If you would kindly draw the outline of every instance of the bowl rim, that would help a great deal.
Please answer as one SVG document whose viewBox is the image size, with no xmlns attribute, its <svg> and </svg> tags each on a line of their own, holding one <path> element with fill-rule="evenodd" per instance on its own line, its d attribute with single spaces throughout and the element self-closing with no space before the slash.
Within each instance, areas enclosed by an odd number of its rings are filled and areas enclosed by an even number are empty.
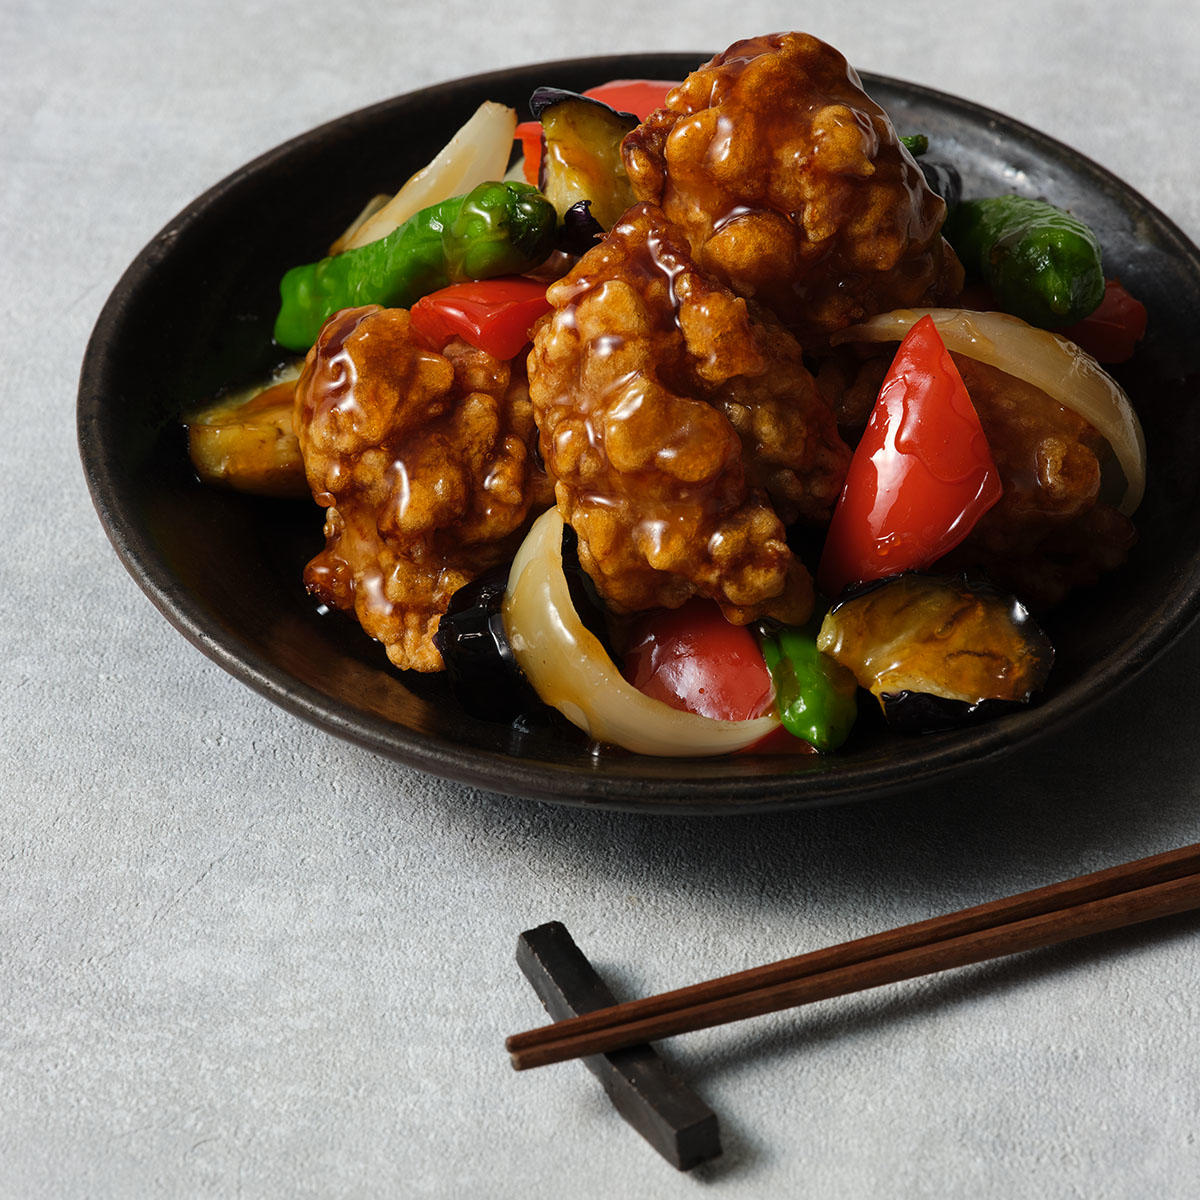
<svg viewBox="0 0 1200 1200">
<path fill-rule="evenodd" d="M 344 114 L 286 140 L 229 173 L 186 205 L 147 243 L 122 274 L 99 314 L 82 360 L 77 399 L 77 442 L 86 482 L 99 520 L 125 569 L 164 617 L 193 645 L 224 670 L 288 712 L 375 753 L 438 776 L 501 793 L 568 804 L 666 813 L 725 814 L 803 808 L 912 790 L 969 768 L 988 766 L 1020 745 L 1031 745 L 1082 716 L 1140 674 L 1200 616 L 1200 568 L 1180 578 L 1121 658 L 1103 661 L 1035 707 L 946 739 L 926 740 L 918 763 L 859 762 L 805 769 L 758 774 L 712 776 L 702 768 L 712 760 L 666 760 L 698 764 L 692 778 L 660 777 L 649 768 L 628 773 L 588 756 L 568 765 L 504 754 L 416 730 L 356 708 L 303 681 L 214 626 L 159 555 L 147 530 L 129 513 L 126 481 L 117 450 L 103 436 L 103 411 L 115 388 L 113 350 L 136 295 L 148 284 L 182 232 L 262 172 L 271 169 L 300 149 L 341 136 L 415 102 L 505 86 L 535 71 L 551 76 L 585 68 L 614 77 L 652 77 L 670 69 L 685 72 L 711 55 L 675 52 L 572 58 L 509 67 L 409 91 Z M 995 126 L 1051 155 L 1069 160 L 1073 172 L 1133 200 L 1199 279 L 1200 251 L 1163 212 L 1106 168 L 1039 130 L 974 102 L 918 84 L 864 71 L 859 73 L 867 92 L 889 91 Z M 630 762 L 659 763 L 630 755 Z"/>
</svg>

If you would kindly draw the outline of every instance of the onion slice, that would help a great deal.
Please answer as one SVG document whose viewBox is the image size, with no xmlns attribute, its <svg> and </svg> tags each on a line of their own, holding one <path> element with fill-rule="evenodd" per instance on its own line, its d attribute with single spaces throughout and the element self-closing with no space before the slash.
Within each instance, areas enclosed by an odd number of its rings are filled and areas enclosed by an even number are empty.
<svg viewBox="0 0 1200 1200">
<path fill-rule="evenodd" d="M 335 253 L 364 245 L 386 236 L 419 210 L 470 191 L 481 183 L 502 178 L 507 169 L 517 122 L 516 109 L 491 101 L 485 101 L 431 162 L 416 172 L 392 198 L 376 212 L 347 231 L 331 251 Z"/>
<path fill-rule="evenodd" d="M 513 560 L 502 613 L 508 638 L 519 666 L 540 697 L 596 741 L 615 744 L 637 753 L 665 757 L 716 756 L 748 748 L 779 727 L 778 718 L 772 715 L 740 722 L 718 720 L 675 709 L 638 691 L 622 677 L 597 638 L 583 625 L 572 603 L 561 559 L 563 521 L 553 507 L 537 519 Z"/>
<path fill-rule="evenodd" d="M 924 308 L 894 310 L 838 332 L 833 338 L 834 343 L 899 341 L 921 317 L 931 315 L 948 349 L 997 368 L 1032 385 L 1084 418 L 1109 442 L 1125 477 L 1126 490 L 1118 506 L 1123 515 L 1131 515 L 1141 502 L 1145 486 L 1146 451 L 1143 430 L 1126 394 L 1093 358 L 1069 340 L 1004 313 Z"/>
</svg>

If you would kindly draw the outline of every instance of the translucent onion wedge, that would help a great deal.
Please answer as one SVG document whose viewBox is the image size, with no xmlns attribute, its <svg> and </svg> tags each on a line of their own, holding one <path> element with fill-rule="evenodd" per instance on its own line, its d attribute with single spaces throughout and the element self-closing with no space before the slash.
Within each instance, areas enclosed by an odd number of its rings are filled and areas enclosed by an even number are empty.
<svg viewBox="0 0 1200 1200">
<path fill-rule="evenodd" d="M 596 637 L 587 630 L 573 607 L 561 560 L 562 519 L 553 507 L 537 519 L 513 560 L 502 612 L 506 631 L 519 666 L 540 697 L 595 740 L 615 744 L 639 754 L 674 757 L 723 755 L 750 747 L 779 726 L 774 715 L 743 722 L 721 721 L 678 710 L 644 695 L 623 678 Z"/>
<path fill-rule="evenodd" d="M 1109 442 L 1125 477 L 1125 491 L 1118 507 L 1127 516 L 1139 506 L 1145 487 L 1146 450 L 1143 430 L 1126 394 L 1093 358 L 1069 340 L 1030 325 L 1008 314 L 951 309 L 905 309 L 882 314 L 837 333 L 833 339 L 836 343 L 899 341 L 923 315 L 931 315 L 947 348 L 997 368 L 1042 390 L 1059 403 L 1082 416 Z"/>
<path fill-rule="evenodd" d="M 527 182 L 525 169 L 526 161 L 525 157 L 522 155 L 515 160 L 502 177 L 504 181 Z"/>
<path fill-rule="evenodd" d="M 340 253 L 351 246 L 352 240 L 365 223 L 382 210 L 392 199 L 391 194 L 379 194 L 371 198 L 338 238 L 330 245 L 329 255 L 335 255 Z"/>
<path fill-rule="evenodd" d="M 486 100 L 431 162 L 413 175 L 388 203 L 362 223 L 347 237 L 340 239 L 335 252 L 356 248 L 386 236 L 420 209 L 468 192 L 481 183 L 502 178 L 506 174 L 517 122 L 517 114 L 513 108 Z"/>
</svg>

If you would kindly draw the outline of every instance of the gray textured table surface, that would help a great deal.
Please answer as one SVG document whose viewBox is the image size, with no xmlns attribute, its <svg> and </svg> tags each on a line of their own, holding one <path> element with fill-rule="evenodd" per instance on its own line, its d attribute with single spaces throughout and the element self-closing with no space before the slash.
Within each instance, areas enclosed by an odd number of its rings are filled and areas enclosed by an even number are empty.
<svg viewBox="0 0 1200 1200">
<path fill-rule="evenodd" d="M 1200 234 L 1195 96 L 1200 90 L 1197 8 L 1174 1 L 901 6 L 816 0 L 799 17 L 783 4 L 652 6 L 617 0 L 595 9 L 508 6 L 504 18 L 459 1 L 332 8 L 304 0 L 244 4 L 238 17 L 205 2 L 14 0 L 0 25 L 0 338 L 5 416 L 0 461 L 10 542 L 0 560 L 0 751 L 0 1196 L 39 1198 L 97 1196 L 834 1196 L 1195 1196 L 1200 1175 L 1197 919 L 1190 918 L 680 1039 L 668 1052 L 724 1120 L 725 1158 L 686 1177 L 673 1173 L 621 1123 L 578 1063 L 518 1076 L 508 1069 L 501 1038 L 541 1017 L 511 958 L 519 930 L 561 918 L 624 995 L 659 990 L 1196 840 L 1200 744 L 1194 737 L 1200 634 L 1193 633 L 1134 685 L 1063 736 L 986 775 L 886 801 L 795 816 L 688 820 L 560 809 L 479 792 L 414 773 L 305 726 L 226 676 L 168 627 L 122 570 L 93 513 L 76 459 L 72 406 L 82 347 L 107 294 L 138 249 L 192 197 L 252 156 L 317 123 L 403 90 L 497 66 L 596 52 L 713 47 L 796 22 L 841 47 L 858 66 L 968 96 L 1065 139 L 1133 183 L 1196 239 Z"/>
</svg>

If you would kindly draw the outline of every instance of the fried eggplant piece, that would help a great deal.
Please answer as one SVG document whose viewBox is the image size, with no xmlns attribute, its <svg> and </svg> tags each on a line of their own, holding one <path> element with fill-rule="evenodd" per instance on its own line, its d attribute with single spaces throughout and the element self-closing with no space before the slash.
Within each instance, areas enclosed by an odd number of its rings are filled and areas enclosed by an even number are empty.
<svg viewBox="0 0 1200 1200">
<path fill-rule="evenodd" d="M 184 420 L 188 435 L 189 455 L 198 477 L 205 483 L 247 493 L 279 497 L 307 497 L 308 492 L 300 450 L 292 426 L 295 386 L 300 369 L 298 364 L 269 384 L 222 397 Z"/>
<path fill-rule="evenodd" d="M 838 51 L 807 34 L 785 33 L 742 40 L 692 73 L 622 144 L 626 169 L 638 199 L 657 203 L 686 233 L 698 266 L 743 296 L 759 300 L 807 344 L 871 314 L 922 303 L 939 303 L 962 290 L 962 267 L 940 232 L 947 210 L 897 136 L 887 114 L 863 92 L 860 79 Z"/>
<path fill-rule="evenodd" d="M 584 202 L 601 231 L 609 229 L 635 200 L 620 156 L 623 138 L 637 123 L 637 117 L 617 111 L 600 101 L 560 89 L 538 88 L 531 98 L 531 108 L 543 125 L 543 152 L 539 174 L 539 187 L 563 219 L 572 208 Z"/>
<path fill-rule="evenodd" d="M 296 390 L 294 422 L 312 495 L 326 510 L 326 547 L 305 568 L 305 585 L 325 602 L 354 614 L 366 632 L 382 642 L 396 667 L 426 672 L 443 668 L 432 638 L 455 590 L 512 556 L 531 518 L 553 502 L 547 479 L 535 460 L 533 415 L 523 371 L 456 340 L 440 354 L 427 349 L 412 337 L 407 311 L 370 306 L 342 311 L 327 322 L 309 355 Z"/>
<path fill-rule="evenodd" d="M 890 725 L 906 732 L 928 732 L 995 715 L 1026 705 L 1045 684 L 1055 657 L 1050 641 L 1019 601 L 981 582 L 907 573 L 869 584 L 833 608 L 824 619 L 817 640 L 818 648 L 845 668 L 878 700 Z"/>
<path fill-rule="evenodd" d="M 841 486 L 850 455 L 803 362 L 799 346 L 778 324 L 696 269 L 683 237 L 654 205 L 640 204 L 629 210 L 608 235 L 546 293 L 554 309 L 537 331 L 529 361 L 530 386 L 546 469 L 555 482 L 559 511 L 578 536 L 579 558 L 607 605 L 618 613 L 679 606 L 696 593 L 716 601 L 729 621 L 742 624 L 766 615 L 796 624 L 806 619 L 812 604 L 812 580 L 786 544 L 785 521 L 827 519 Z"/>
</svg>

